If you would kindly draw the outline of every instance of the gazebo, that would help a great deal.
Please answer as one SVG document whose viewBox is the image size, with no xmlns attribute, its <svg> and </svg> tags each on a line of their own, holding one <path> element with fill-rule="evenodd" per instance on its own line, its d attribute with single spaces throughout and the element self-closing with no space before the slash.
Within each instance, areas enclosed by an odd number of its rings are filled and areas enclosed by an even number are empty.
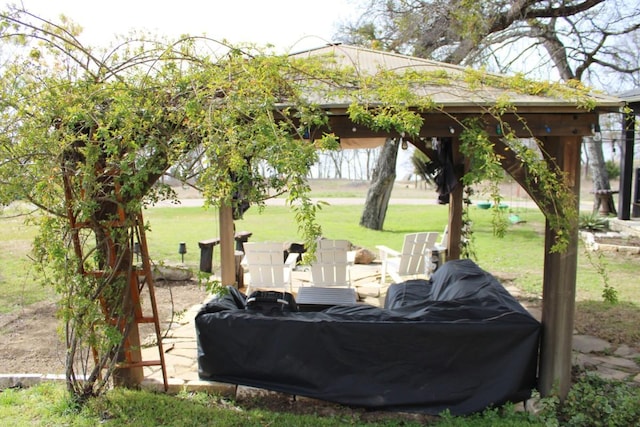
<svg viewBox="0 0 640 427">
<path fill-rule="evenodd" d="M 526 182 L 527 170 L 513 152 L 509 150 L 502 139 L 504 126 L 508 126 L 519 138 L 534 138 L 542 142 L 548 161 L 554 162 L 560 173 L 565 174 L 575 198 L 577 211 L 580 180 L 580 156 L 583 137 L 592 135 L 601 114 L 619 112 L 624 104 L 622 100 L 610 96 L 590 94 L 591 109 L 580 108 L 577 101 L 545 96 L 523 94 L 489 84 L 473 85 L 460 78 L 452 85 L 427 84 L 414 89 L 422 96 L 429 97 L 438 105 L 437 110 L 422 114 L 424 121 L 418 136 L 408 140 L 419 150 L 430 156 L 435 155 L 430 143 L 433 137 L 450 146 L 452 154 L 452 168 L 459 182 L 469 164 L 459 150 L 463 119 L 478 117 L 482 119 L 495 151 L 501 155 L 502 167 L 521 185 L 544 212 L 545 206 L 535 186 L 528 186 Z M 575 305 L 578 240 L 578 221 L 571 227 L 568 248 L 563 252 L 551 252 L 555 235 L 548 218 L 545 233 L 544 258 L 542 326 L 543 330 L 539 362 L 539 389 L 543 396 L 555 390 L 562 397 L 567 395 L 570 385 L 572 335 Z M 299 58 L 327 55 L 336 64 L 355 67 L 359 72 L 373 75 L 381 70 L 403 72 L 410 70 L 421 72 L 439 72 L 451 76 L 460 76 L 471 71 L 462 67 L 413 57 L 346 45 L 329 45 L 295 54 Z M 368 147 L 379 146 L 389 138 L 399 138 L 404 136 L 391 132 L 374 131 L 353 123 L 347 113 L 348 103 L 339 99 L 320 99 L 317 104 L 329 113 L 329 126 L 316 132 L 329 131 L 339 137 L 342 148 Z M 221 277 L 223 285 L 233 285 L 235 280 L 234 235 L 231 208 L 220 208 Z M 448 259 L 459 259 L 463 206 L 463 185 L 456 185 L 449 195 L 449 228 Z M 486 112 L 506 95 L 510 101 L 511 109 L 500 116 L 500 121 Z M 499 80 L 501 76 L 491 76 Z"/>
</svg>

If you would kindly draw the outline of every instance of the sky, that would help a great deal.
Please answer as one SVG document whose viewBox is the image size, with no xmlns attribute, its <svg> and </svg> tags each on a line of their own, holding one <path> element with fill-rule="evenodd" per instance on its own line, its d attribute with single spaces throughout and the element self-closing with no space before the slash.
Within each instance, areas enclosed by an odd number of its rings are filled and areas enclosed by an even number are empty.
<svg viewBox="0 0 640 427">
<path fill-rule="evenodd" d="M 321 46 L 332 41 L 340 23 L 358 15 L 354 0 L 135 0 L 3 0 L 3 4 L 22 3 L 27 10 L 41 17 L 56 21 L 60 14 L 65 15 L 84 28 L 80 41 L 84 44 L 94 46 L 108 46 L 117 34 L 125 35 L 131 30 L 147 30 L 160 35 L 177 37 L 183 34 L 204 35 L 219 40 L 226 39 L 234 44 L 248 42 L 263 46 L 271 43 L 281 52 L 293 52 Z"/>
</svg>

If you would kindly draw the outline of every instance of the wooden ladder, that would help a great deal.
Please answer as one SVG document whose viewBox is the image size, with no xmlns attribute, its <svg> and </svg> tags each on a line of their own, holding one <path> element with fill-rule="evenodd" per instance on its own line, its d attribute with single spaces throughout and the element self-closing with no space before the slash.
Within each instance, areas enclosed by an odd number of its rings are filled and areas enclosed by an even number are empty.
<svg viewBox="0 0 640 427">
<path fill-rule="evenodd" d="M 118 366 L 122 368 L 130 368 L 160 366 L 162 371 L 164 390 L 168 392 L 168 382 L 162 340 L 162 336 L 155 294 L 155 288 L 153 279 L 152 270 L 144 228 L 144 224 L 142 214 L 138 213 L 136 217 L 136 225 L 132 233 L 133 243 L 131 246 L 133 249 L 135 243 L 139 244 L 139 254 L 141 262 L 141 268 L 133 268 L 129 278 L 129 282 L 132 301 L 134 308 L 134 317 L 136 325 L 145 324 L 153 324 L 158 352 L 158 359 L 142 361 L 144 360 L 135 361 L 130 351 L 131 347 L 130 343 L 125 343 L 125 362 L 119 364 Z M 142 306 L 140 298 L 141 294 L 144 290 L 145 286 L 148 293 L 151 307 L 151 311 L 150 315 L 142 310 Z"/>
<path fill-rule="evenodd" d="M 125 272 L 119 274 L 126 274 L 129 290 L 129 296 L 133 310 L 133 322 L 132 326 L 135 330 L 136 342 L 132 342 L 129 338 L 129 333 L 125 339 L 123 347 L 123 361 L 118 362 L 117 367 L 124 369 L 141 369 L 140 376 L 144 367 L 160 366 L 162 372 L 164 389 L 168 392 L 168 381 L 162 341 L 162 336 L 155 294 L 155 290 L 142 213 L 138 212 L 133 219 L 133 226 L 128 226 L 129 253 L 131 258 L 129 263 L 131 267 Z M 79 221 L 73 209 L 73 190 L 71 186 L 72 177 L 65 173 L 63 177 L 68 219 L 72 230 L 72 238 L 76 255 L 79 260 L 84 260 L 84 248 L 79 236 L 80 230 L 90 228 L 87 222 Z M 140 324 L 153 324 L 158 352 L 158 358 L 153 360 L 142 360 L 138 328 Z M 101 270 L 87 271 L 81 261 L 79 268 L 82 274 L 89 276 L 98 277 L 113 273 L 117 266 L 115 245 L 112 239 L 108 238 L 109 252 L 107 269 Z M 121 203 L 118 199 L 117 215 L 108 225 L 113 228 L 127 227 L 125 213 Z M 150 301 L 151 313 L 142 310 L 141 296 L 144 292 L 145 287 Z M 117 325 L 121 332 L 125 332 L 126 325 L 121 322 Z M 115 190 L 116 198 L 119 199 L 119 187 L 116 183 Z M 102 304 L 106 316 L 110 317 L 106 304 Z M 133 263 L 134 252 L 141 262 Z M 119 322 L 114 319 L 110 319 L 115 324 Z M 98 353 L 93 349 L 95 358 Z"/>
</svg>

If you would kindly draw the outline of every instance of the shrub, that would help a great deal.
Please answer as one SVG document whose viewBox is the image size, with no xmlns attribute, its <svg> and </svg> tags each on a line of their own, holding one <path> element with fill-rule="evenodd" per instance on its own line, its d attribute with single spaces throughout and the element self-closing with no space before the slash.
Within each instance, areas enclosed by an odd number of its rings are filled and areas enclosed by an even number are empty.
<svg viewBox="0 0 640 427">
<path fill-rule="evenodd" d="M 595 374 L 586 373 L 571 389 L 565 401 L 558 411 L 558 418 L 562 426 L 623 426 L 640 425 L 640 388 L 623 382 L 604 379 Z"/>
<path fill-rule="evenodd" d="M 609 179 L 614 180 L 619 178 L 621 173 L 620 167 L 617 162 L 616 162 L 612 160 L 607 160 L 605 163 L 605 168 L 607 172 Z"/>
<path fill-rule="evenodd" d="M 579 220 L 579 227 L 581 230 L 585 230 L 594 232 L 607 230 L 609 227 L 609 222 L 607 218 L 599 216 L 595 213 L 587 214 L 580 215 Z"/>
<path fill-rule="evenodd" d="M 574 426 L 595 427 L 604 426 L 611 427 L 640 425 L 640 388 L 631 384 L 615 380 L 606 380 L 594 373 L 587 372 L 578 377 L 563 403 L 555 396 L 546 397 L 540 400 L 541 411 L 536 415 L 548 426 Z"/>
</svg>

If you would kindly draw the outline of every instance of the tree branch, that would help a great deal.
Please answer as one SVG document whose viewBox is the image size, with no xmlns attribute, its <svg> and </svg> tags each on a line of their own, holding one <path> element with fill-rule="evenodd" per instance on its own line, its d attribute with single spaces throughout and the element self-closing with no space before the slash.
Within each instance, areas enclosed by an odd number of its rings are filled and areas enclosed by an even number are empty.
<svg viewBox="0 0 640 427">
<path fill-rule="evenodd" d="M 584 2 L 569 6 L 562 5 L 558 7 L 551 7 L 539 9 L 534 9 L 530 10 L 524 15 L 524 19 L 539 18 L 557 18 L 573 16 L 580 13 L 587 11 L 599 4 L 603 3 L 607 0 L 585 0 Z"/>
<path fill-rule="evenodd" d="M 569 64 L 568 60 L 566 47 L 559 38 L 555 26 L 556 20 L 552 19 L 548 25 L 541 22 L 532 20 L 531 22 L 532 34 L 540 40 L 542 45 L 550 56 L 554 64 L 558 70 L 562 79 L 566 81 L 573 79 L 576 77 Z"/>
</svg>

